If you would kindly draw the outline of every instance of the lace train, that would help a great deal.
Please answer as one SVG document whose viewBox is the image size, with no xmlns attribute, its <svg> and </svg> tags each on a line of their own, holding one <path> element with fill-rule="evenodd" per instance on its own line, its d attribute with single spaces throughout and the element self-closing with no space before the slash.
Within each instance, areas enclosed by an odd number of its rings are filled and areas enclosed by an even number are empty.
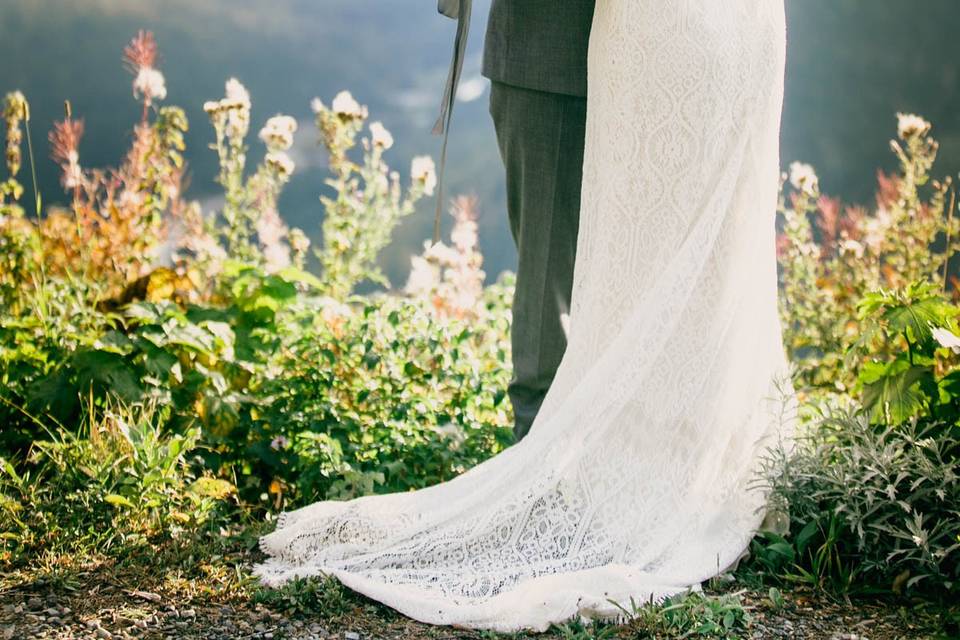
<svg viewBox="0 0 960 640">
<path fill-rule="evenodd" d="M 285 515 L 260 545 L 271 558 L 255 570 L 267 584 L 279 584 L 295 576 L 331 574 L 350 587 L 424 622 L 499 630 L 544 629 L 571 616 L 616 617 L 618 605 L 675 595 L 736 562 L 762 520 L 765 495 L 750 488 L 762 449 L 790 433 L 790 421 L 781 417 L 789 392 L 778 317 L 774 230 L 785 42 L 783 6 L 780 0 L 598 0 L 590 46 L 588 116 L 581 222 L 568 351 L 530 436 L 511 449 L 449 482 L 415 492 L 315 504 Z"/>
</svg>

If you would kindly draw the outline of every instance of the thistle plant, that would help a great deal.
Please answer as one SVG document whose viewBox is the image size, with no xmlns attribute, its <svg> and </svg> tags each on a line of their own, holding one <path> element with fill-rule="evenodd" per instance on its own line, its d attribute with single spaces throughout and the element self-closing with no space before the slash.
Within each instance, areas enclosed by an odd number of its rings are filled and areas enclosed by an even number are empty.
<svg viewBox="0 0 960 640">
<path fill-rule="evenodd" d="M 296 165 L 287 153 L 293 143 L 298 123 L 292 117 L 280 115 L 270 118 L 258 134 L 268 150 L 263 160 L 251 176 L 246 175 L 247 146 L 246 139 L 249 132 L 251 103 L 248 91 L 237 79 L 229 79 L 226 84 L 224 98 L 204 105 L 216 133 L 216 141 L 212 148 L 217 152 L 220 166 L 218 181 L 224 189 L 225 200 L 221 213 L 223 225 L 217 225 L 215 234 L 223 243 L 226 253 L 232 257 L 247 263 L 260 264 L 273 271 L 291 264 L 290 250 L 284 241 L 288 235 L 288 229 L 281 223 L 277 207 L 277 201 L 282 188 L 290 180 Z"/>
<path fill-rule="evenodd" d="M 781 310 L 786 345 L 791 358 L 798 366 L 797 381 L 805 386 L 837 391 L 853 389 L 862 361 L 846 356 L 863 332 L 856 308 L 865 295 L 875 290 L 904 288 L 910 282 L 927 281 L 937 283 L 941 291 L 957 288 L 948 284 L 949 261 L 955 252 L 960 223 L 954 215 L 953 180 L 933 180 L 930 174 L 938 152 L 938 143 L 930 137 L 931 124 L 918 116 L 899 114 L 898 139 L 890 144 L 900 166 L 894 175 L 878 174 L 879 188 L 874 211 L 857 206 L 844 207 L 839 200 L 824 196 L 813 168 L 796 162 L 786 177 L 780 208 L 780 233 L 778 245 L 782 291 Z"/>
<path fill-rule="evenodd" d="M 416 203 L 424 196 L 432 195 L 436 185 L 435 167 L 431 158 L 424 156 L 414 158 L 411 168 L 411 181 L 405 193 L 401 186 L 399 173 L 390 170 L 383 156 L 393 145 L 392 135 L 380 122 L 369 124 L 368 135 L 361 138 L 362 161 L 358 165 L 350 156 L 364 130 L 369 111 L 346 92 L 340 92 L 329 107 L 316 98 L 312 104 L 321 141 L 329 153 L 329 166 L 333 176 L 325 182 L 336 195 L 320 197 L 325 210 L 323 226 L 323 249 L 316 254 L 322 266 L 327 294 L 336 299 L 345 299 L 359 283 L 367 280 L 386 286 L 390 284 L 376 262 L 378 254 L 389 244 L 394 230 L 402 218 L 414 212 Z"/>
</svg>

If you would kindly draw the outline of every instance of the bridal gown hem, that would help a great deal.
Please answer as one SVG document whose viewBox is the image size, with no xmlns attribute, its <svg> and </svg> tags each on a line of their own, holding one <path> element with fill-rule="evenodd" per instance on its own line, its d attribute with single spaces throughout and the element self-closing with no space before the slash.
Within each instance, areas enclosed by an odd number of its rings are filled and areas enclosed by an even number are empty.
<svg viewBox="0 0 960 640">
<path fill-rule="evenodd" d="M 778 315 L 774 223 L 779 175 L 779 132 L 783 93 L 785 32 L 782 0 L 598 0 L 590 42 L 587 128 L 581 217 L 567 353 L 529 435 L 520 443 L 453 480 L 420 491 L 314 504 L 281 516 L 276 531 L 260 541 L 269 559 L 255 569 L 265 583 L 276 586 L 298 576 L 331 575 L 343 584 L 423 622 L 502 631 L 541 630 L 570 618 L 616 618 L 626 607 L 687 591 L 737 561 L 762 521 L 766 495 L 754 486 L 764 450 L 790 435 L 791 422 L 782 416 L 790 394 Z"/>
</svg>

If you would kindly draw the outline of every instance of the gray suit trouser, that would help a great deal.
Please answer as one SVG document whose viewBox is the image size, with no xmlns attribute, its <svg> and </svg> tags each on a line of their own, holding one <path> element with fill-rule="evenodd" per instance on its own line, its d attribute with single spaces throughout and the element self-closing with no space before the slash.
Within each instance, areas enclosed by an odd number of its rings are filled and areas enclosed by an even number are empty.
<svg viewBox="0 0 960 640">
<path fill-rule="evenodd" d="M 517 247 L 519 260 L 513 309 L 512 346 L 514 374 L 508 390 L 515 413 L 514 433 L 519 441 L 527 434 L 551 384 L 566 348 L 566 337 L 560 316 L 569 312 L 579 221 L 586 115 L 586 98 L 532 90 L 493 81 L 491 91 L 490 108 L 506 173 L 507 203 L 511 231 Z"/>
</svg>

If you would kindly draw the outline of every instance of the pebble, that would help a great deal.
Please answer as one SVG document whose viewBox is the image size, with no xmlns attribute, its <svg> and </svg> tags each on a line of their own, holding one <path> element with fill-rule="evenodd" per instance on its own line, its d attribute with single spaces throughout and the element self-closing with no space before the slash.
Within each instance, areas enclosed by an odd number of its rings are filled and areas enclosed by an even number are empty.
<svg viewBox="0 0 960 640">
<path fill-rule="evenodd" d="M 360 636 L 358 633 L 354 632 L 345 632 L 344 635 L 345 640 L 360 640 Z"/>
</svg>

